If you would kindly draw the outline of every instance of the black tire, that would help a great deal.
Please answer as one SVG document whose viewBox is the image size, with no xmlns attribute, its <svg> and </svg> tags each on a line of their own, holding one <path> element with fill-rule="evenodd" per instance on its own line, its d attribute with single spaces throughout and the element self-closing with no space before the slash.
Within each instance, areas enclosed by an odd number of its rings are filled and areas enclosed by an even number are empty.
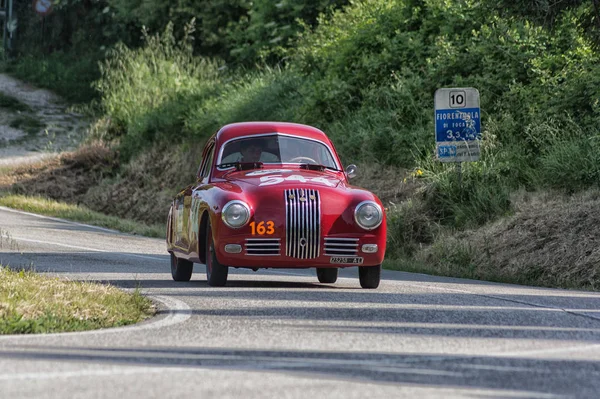
<svg viewBox="0 0 600 399">
<path fill-rule="evenodd" d="M 214 244 L 210 222 L 209 220 L 206 233 L 206 263 L 207 281 L 210 286 L 225 286 L 228 275 L 228 267 L 219 263 L 216 256 L 216 252 L 214 249 Z"/>
<path fill-rule="evenodd" d="M 367 289 L 374 289 L 378 287 L 380 282 L 381 276 L 381 264 L 376 266 L 359 266 L 359 278 L 361 287 Z"/>
<path fill-rule="evenodd" d="M 186 282 L 190 280 L 192 275 L 193 269 L 193 262 L 183 259 L 177 258 L 171 251 L 171 269 L 172 277 L 174 281 L 182 281 Z"/>
<path fill-rule="evenodd" d="M 316 270 L 318 279 L 320 283 L 331 284 L 335 283 L 337 281 L 338 273 L 338 269 L 336 268 L 317 268 Z"/>
</svg>

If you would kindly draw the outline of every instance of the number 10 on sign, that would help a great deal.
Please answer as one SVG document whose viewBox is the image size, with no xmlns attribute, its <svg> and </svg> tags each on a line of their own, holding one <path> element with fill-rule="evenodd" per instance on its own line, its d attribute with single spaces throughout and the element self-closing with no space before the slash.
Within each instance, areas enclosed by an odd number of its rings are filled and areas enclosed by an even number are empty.
<svg viewBox="0 0 600 399">
<path fill-rule="evenodd" d="M 464 91 L 451 91 L 449 94 L 449 104 L 451 108 L 461 108 L 465 107 L 466 103 L 466 96 Z"/>
</svg>

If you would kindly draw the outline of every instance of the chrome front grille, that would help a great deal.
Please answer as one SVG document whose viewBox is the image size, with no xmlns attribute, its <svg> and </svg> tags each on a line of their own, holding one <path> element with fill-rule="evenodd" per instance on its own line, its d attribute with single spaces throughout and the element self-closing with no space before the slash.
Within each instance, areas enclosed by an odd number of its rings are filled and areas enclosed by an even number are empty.
<svg viewBox="0 0 600 399">
<path fill-rule="evenodd" d="M 281 251 L 281 239 L 277 238 L 250 238 L 246 239 L 245 246 L 245 255 L 264 256 L 276 256 L 280 255 Z"/>
<path fill-rule="evenodd" d="M 324 240 L 325 255 L 330 256 L 355 256 L 358 254 L 359 238 L 349 238 L 325 237 Z"/>
<path fill-rule="evenodd" d="M 286 207 L 286 255 L 290 257 L 301 259 L 312 259 L 320 256 L 320 226 L 321 222 L 320 203 L 320 198 L 318 190 L 304 189 L 290 189 L 284 191 Z"/>
</svg>

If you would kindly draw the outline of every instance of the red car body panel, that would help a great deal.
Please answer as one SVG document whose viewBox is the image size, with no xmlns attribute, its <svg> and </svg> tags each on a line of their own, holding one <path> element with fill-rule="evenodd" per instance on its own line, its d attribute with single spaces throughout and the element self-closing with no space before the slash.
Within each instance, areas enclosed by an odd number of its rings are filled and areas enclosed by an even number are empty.
<svg viewBox="0 0 600 399">
<path fill-rule="evenodd" d="M 180 192 L 174 200 L 169 213 L 167 228 L 167 249 L 178 257 L 204 264 L 207 256 L 205 247 L 207 222 L 210 221 L 217 259 L 221 264 L 234 267 L 265 268 L 351 267 L 359 265 L 350 263 L 332 263 L 331 251 L 343 250 L 343 242 L 357 243 L 356 250 L 350 257 L 362 258 L 361 266 L 376 266 L 383 262 L 386 245 L 386 223 L 384 211 L 382 224 L 372 230 L 364 230 L 355 223 L 354 214 L 356 206 L 363 201 L 373 201 L 384 209 L 380 200 L 372 192 L 350 185 L 344 171 L 302 169 L 296 164 L 264 164 L 261 169 L 241 170 L 217 167 L 223 146 L 230 141 L 242 137 L 276 133 L 320 142 L 328 147 L 339 169 L 343 169 L 333 144 L 323 132 L 315 128 L 299 124 L 272 122 L 249 122 L 227 125 L 209 139 L 203 152 L 203 161 L 198 173 L 198 181 Z M 224 204 L 232 200 L 240 200 L 249 205 L 251 218 L 243 227 L 235 229 L 226 225 L 221 218 Z M 267 221 L 272 222 L 274 231 L 268 235 L 253 234 L 252 222 L 256 224 Z M 278 239 L 280 244 L 279 251 L 267 254 L 256 254 L 253 246 L 269 245 Z M 311 240 L 313 253 L 307 257 L 294 252 L 298 247 L 302 254 L 305 246 L 301 245 L 305 238 Z M 239 244 L 243 250 L 238 254 L 225 252 L 226 244 Z M 377 253 L 365 253 L 361 251 L 363 244 L 377 244 Z M 285 201 L 303 201 L 294 203 L 305 211 L 298 213 Z M 305 236 L 309 230 L 315 232 L 310 238 Z M 312 229 L 301 229 L 312 222 Z"/>
</svg>

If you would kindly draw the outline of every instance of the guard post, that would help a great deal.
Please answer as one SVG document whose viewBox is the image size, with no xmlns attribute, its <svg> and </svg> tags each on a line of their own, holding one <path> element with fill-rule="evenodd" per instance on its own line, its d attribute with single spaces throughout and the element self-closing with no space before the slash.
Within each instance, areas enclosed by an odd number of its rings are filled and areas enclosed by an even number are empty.
<svg viewBox="0 0 600 399">
<path fill-rule="evenodd" d="M 17 22 L 13 15 L 13 0 L 0 0 L 0 18 L 2 19 L 3 33 L 3 47 L 5 54 L 10 54 L 14 48 L 13 40 L 16 33 Z"/>
</svg>

